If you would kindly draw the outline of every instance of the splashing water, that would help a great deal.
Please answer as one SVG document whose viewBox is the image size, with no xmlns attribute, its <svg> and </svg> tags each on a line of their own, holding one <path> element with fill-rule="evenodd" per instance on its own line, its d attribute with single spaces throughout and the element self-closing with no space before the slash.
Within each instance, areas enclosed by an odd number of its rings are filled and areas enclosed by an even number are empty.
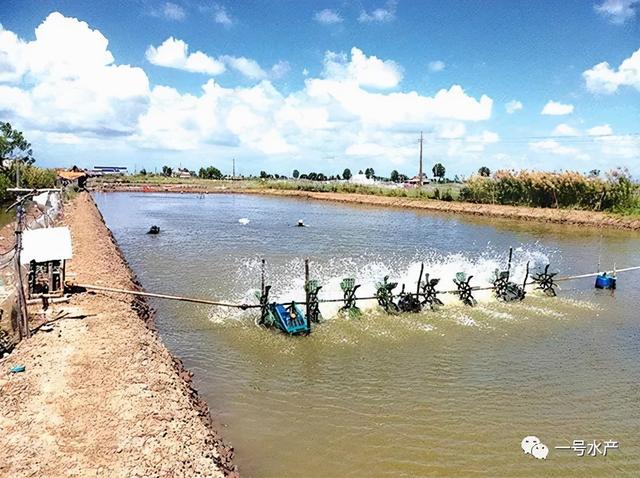
<svg viewBox="0 0 640 478">
<path fill-rule="evenodd" d="M 356 293 L 357 297 L 374 297 L 377 284 L 387 275 L 391 281 L 399 283 L 393 293 L 399 294 L 404 283 L 406 292 L 415 292 L 422 262 L 424 265 L 423 284 L 427 273 L 430 279 L 441 278 L 436 288 L 440 292 L 456 290 L 453 280 L 458 272 L 465 272 L 468 276 L 472 276 L 471 285 L 475 287 L 491 287 L 497 270 L 507 270 L 507 261 L 504 253 L 489 248 L 482 254 L 474 258 L 462 252 L 446 255 L 433 251 L 408 257 L 399 255 L 383 258 L 365 253 L 356 257 L 332 258 L 324 262 L 311 262 L 311 278 L 317 280 L 322 287 L 319 294 L 320 299 L 338 299 L 344 296 L 340 284 L 345 277 L 351 277 L 361 286 Z M 270 300 L 282 303 L 294 301 L 304 301 L 304 260 L 296 257 L 282 264 L 266 264 L 265 284 L 272 286 Z M 261 263 L 260 259 L 238 260 L 238 274 L 236 278 L 235 291 L 229 299 L 239 303 L 257 303 L 256 294 L 260 288 Z M 517 283 L 524 282 L 527 261 L 531 272 L 549 263 L 549 253 L 540 249 L 520 247 L 515 249 L 511 270 L 511 280 Z M 257 310 L 242 311 L 238 309 L 213 308 L 210 313 L 210 320 L 217 322 L 232 319 L 244 319 L 257 314 Z M 324 319 L 331 319 L 338 315 L 342 302 L 320 303 L 320 309 Z M 496 301 L 492 290 L 474 291 L 474 296 L 480 304 Z M 377 300 L 358 300 L 357 305 L 364 312 L 371 312 L 378 307 Z M 457 295 L 450 293 L 438 296 L 446 306 L 459 305 Z M 247 284 L 256 285 L 247 289 Z"/>
</svg>

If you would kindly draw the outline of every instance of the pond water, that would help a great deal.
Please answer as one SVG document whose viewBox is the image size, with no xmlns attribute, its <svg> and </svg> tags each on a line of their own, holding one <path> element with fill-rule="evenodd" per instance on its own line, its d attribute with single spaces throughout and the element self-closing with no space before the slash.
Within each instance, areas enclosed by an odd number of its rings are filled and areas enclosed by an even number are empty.
<svg viewBox="0 0 640 478">
<path fill-rule="evenodd" d="M 616 293 L 593 290 L 593 279 L 563 282 L 555 299 L 530 290 L 522 303 L 498 303 L 488 293 L 478 293 L 479 306 L 472 308 L 459 304 L 455 295 L 442 295 L 445 305 L 441 310 L 390 317 L 368 302 L 357 320 L 338 316 L 336 305 L 321 307 L 326 320 L 308 337 L 289 337 L 254 326 L 255 312 L 240 312 L 167 301 L 152 301 L 157 311 L 157 325 L 164 342 L 195 374 L 195 385 L 208 402 L 225 438 L 236 448 L 236 461 L 243 477 L 293 477 L 552 476 L 581 477 L 639 476 L 640 466 L 640 271 L 620 274 Z M 640 266 L 640 234 L 483 219 L 405 210 L 347 206 L 308 200 L 236 195 L 179 195 L 112 193 L 94 197 L 137 277 L 148 291 L 243 302 L 251 301 L 260 284 L 260 258 L 267 260 L 267 283 L 273 285 L 273 298 L 302 300 L 303 258 L 311 259 L 311 275 L 322 283 L 321 298 L 341 297 L 339 283 L 342 277 L 354 277 L 362 286 L 360 295 L 369 295 L 384 274 L 414 289 L 421 261 L 432 277 L 441 277 L 440 289 L 451 289 L 456 271 L 473 274 L 472 285 L 488 285 L 496 268 L 506 268 L 508 247 L 514 246 L 514 278 L 523 280 L 527 260 L 532 269 L 549 263 L 564 275 L 595 272 L 600 257 L 602 268 Z M 619 441 L 619 448 L 593 458 L 554 447 L 571 445 L 574 440 Z M 550 450 L 547 460 L 538 460 L 520 450 L 522 438 L 535 434 Z M 161 228 L 160 236 L 144 234 L 153 223 Z M 293 227 L 302 218 L 310 227 Z"/>
</svg>

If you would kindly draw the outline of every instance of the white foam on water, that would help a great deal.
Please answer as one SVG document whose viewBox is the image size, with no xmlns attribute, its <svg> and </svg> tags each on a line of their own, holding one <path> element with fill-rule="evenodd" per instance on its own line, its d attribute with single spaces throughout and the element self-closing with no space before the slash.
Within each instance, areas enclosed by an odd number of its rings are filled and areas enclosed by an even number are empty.
<svg viewBox="0 0 640 478">
<path fill-rule="evenodd" d="M 461 304 L 456 294 L 449 292 L 457 290 L 453 280 L 458 272 L 463 272 L 472 277 L 470 284 L 474 287 L 491 287 L 497 270 L 507 270 L 507 254 L 488 248 L 481 254 L 475 257 L 463 252 L 445 255 L 432 251 L 411 257 L 397 256 L 383 258 L 366 254 L 357 257 L 333 258 L 325 262 L 311 262 L 311 279 L 315 279 L 322 288 L 319 293 L 319 299 L 338 299 L 344 296 L 340 284 L 344 277 L 354 278 L 359 287 L 356 297 L 374 297 L 376 286 L 385 276 L 389 276 L 389 281 L 399 283 L 393 293 L 399 294 L 404 283 L 406 292 L 415 292 L 422 262 L 424 266 L 423 282 L 429 273 L 429 279 L 439 278 L 440 282 L 436 286 L 445 307 Z M 282 264 L 266 264 L 265 284 L 272 286 L 269 300 L 279 302 L 304 301 L 304 263 L 302 258 L 294 258 Z M 239 259 L 234 293 L 227 299 L 231 302 L 257 304 L 255 293 L 260 288 L 261 261 L 257 259 Z M 535 246 L 515 248 L 511 268 L 511 279 L 517 283 L 524 281 L 527 261 L 531 272 L 549 263 L 548 253 Z M 216 307 L 210 313 L 210 319 L 217 323 L 232 319 L 245 319 L 259 315 L 258 309 L 241 310 Z M 320 310 L 325 320 L 340 317 L 339 311 L 343 302 L 320 303 Z M 473 295 L 480 304 L 488 304 L 496 301 L 492 290 L 474 291 Z M 357 305 L 365 313 L 380 309 L 376 300 L 358 300 Z M 495 311 L 491 313 L 501 319 L 511 319 L 510 314 Z M 460 319 L 463 325 L 478 325 L 468 316 L 470 320 Z"/>
<path fill-rule="evenodd" d="M 478 327 L 478 324 L 474 319 L 467 315 L 463 314 L 458 314 L 455 316 L 455 320 L 458 324 L 469 327 Z"/>
</svg>

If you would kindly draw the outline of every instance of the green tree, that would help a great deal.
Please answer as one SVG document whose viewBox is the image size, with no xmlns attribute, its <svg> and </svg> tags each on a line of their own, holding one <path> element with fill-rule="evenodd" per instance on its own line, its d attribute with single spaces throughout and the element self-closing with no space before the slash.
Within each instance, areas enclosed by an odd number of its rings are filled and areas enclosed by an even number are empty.
<svg viewBox="0 0 640 478">
<path fill-rule="evenodd" d="M 14 129 L 10 123 L 6 122 L 0 122 L 0 167 L 3 168 L 5 167 L 4 161 L 19 161 L 26 165 L 32 165 L 35 161 L 30 143 L 24 137 L 22 132 Z"/>
<path fill-rule="evenodd" d="M 28 166 L 21 169 L 21 182 L 23 187 L 38 189 L 43 188 L 50 188 L 54 187 L 56 179 L 56 172 L 52 169 L 46 169 L 33 166 Z"/>
<path fill-rule="evenodd" d="M 489 167 L 483 166 L 479 168 L 478 172 L 480 176 L 485 177 L 489 177 L 491 174 Z"/>
<path fill-rule="evenodd" d="M 292 175 L 294 179 L 298 179 L 300 175 L 299 171 L 296 169 L 294 169 Z"/>
<path fill-rule="evenodd" d="M 198 175 L 200 178 L 207 179 L 220 179 L 222 178 L 222 174 L 220 170 L 219 169 L 212 166 L 210 166 L 206 168 L 201 167 L 199 170 Z"/>
<path fill-rule="evenodd" d="M 432 168 L 433 176 L 439 178 L 439 180 L 443 180 L 441 179 L 444 178 L 445 174 L 446 171 L 444 166 L 440 163 L 436 163 Z"/>
<path fill-rule="evenodd" d="M 399 180 L 399 174 L 397 170 L 393 170 L 390 175 L 390 180 L 393 182 L 398 182 Z"/>
<path fill-rule="evenodd" d="M 147 174 L 146 168 L 145 170 L 144 168 L 140 170 L 139 174 L 143 176 L 146 176 Z"/>
<path fill-rule="evenodd" d="M 261 172 L 260 170 L 260 177 L 261 179 L 265 179 L 268 178 L 268 173 L 267 175 L 266 171 L 262 170 Z"/>
<path fill-rule="evenodd" d="M 368 179 L 375 178 L 375 172 L 373 168 L 367 168 L 364 173 L 366 178 Z"/>
<path fill-rule="evenodd" d="M 162 175 L 166 177 L 170 177 L 171 176 L 173 172 L 172 168 L 167 166 L 163 166 L 162 169 Z"/>
<path fill-rule="evenodd" d="M 344 180 L 349 180 L 352 176 L 352 174 L 349 168 L 345 168 L 343 172 L 342 176 Z"/>
</svg>

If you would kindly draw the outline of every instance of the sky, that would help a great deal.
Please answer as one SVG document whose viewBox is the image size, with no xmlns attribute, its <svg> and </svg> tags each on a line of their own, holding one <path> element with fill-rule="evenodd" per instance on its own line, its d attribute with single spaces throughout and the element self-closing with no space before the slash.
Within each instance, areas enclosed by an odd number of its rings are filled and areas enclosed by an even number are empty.
<svg viewBox="0 0 640 478">
<path fill-rule="evenodd" d="M 111 165 L 154 171 L 165 165 L 195 169 L 212 165 L 229 174 L 234 157 L 239 174 L 256 174 L 260 171 L 289 175 L 293 169 L 339 174 L 347 167 L 354 171 L 371 167 L 381 176 L 395 169 L 407 175 L 417 174 L 420 132 L 423 136 L 425 169 L 440 161 L 450 177 L 472 175 L 481 165 L 491 168 L 592 171 L 627 166 L 636 177 L 640 176 L 640 0 L 447 1 L 371 0 L 225 0 L 140 0 L 99 2 L 32 0 L 0 0 L 0 121 L 9 121 L 28 137 L 39 165 L 50 167 Z"/>
</svg>

